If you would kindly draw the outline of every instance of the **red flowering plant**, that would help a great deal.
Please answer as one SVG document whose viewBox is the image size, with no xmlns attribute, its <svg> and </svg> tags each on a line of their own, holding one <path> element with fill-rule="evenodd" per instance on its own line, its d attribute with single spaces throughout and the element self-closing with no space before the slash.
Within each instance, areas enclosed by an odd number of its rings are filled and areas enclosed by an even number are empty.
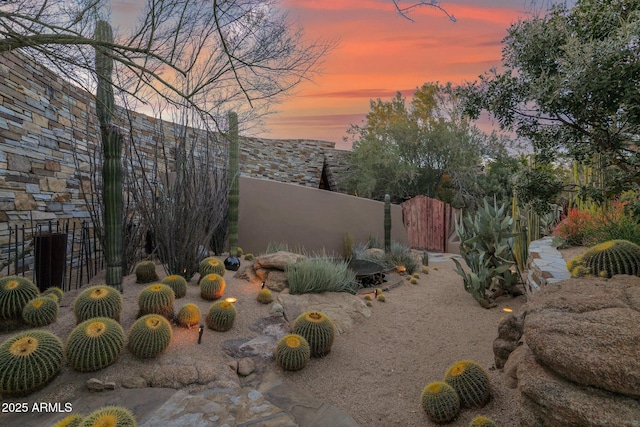
<svg viewBox="0 0 640 427">
<path fill-rule="evenodd" d="M 567 244 L 571 246 L 581 246 L 585 243 L 589 230 L 593 230 L 595 223 L 595 218 L 588 212 L 574 208 L 569 211 L 567 216 L 557 225 L 552 235 L 565 239 Z"/>
</svg>

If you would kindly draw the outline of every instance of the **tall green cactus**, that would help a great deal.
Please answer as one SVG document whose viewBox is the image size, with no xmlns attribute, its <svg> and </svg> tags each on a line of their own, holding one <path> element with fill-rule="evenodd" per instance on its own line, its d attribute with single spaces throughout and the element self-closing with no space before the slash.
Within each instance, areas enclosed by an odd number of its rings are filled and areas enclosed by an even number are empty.
<svg viewBox="0 0 640 427">
<path fill-rule="evenodd" d="M 391 215 L 390 198 L 390 194 L 385 194 L 384 201 L 385 205 L 384 206 L 384 240 L 385 238 L 384 245 L 385 253 L 389 253 L 391 246 Z"/>
<path fill-rule="evenodd" d="M 237 252 L 238 236 L 238 216 L 239 194 L 239 154 L 238 131 L 238 117 L 236 112 L 230 112 L 228 116 L 229 124 L 229 130 L 228 134 L 229 142 L 229 231 L 229 252 L 230 256 L 238 256 Z"/>
<path fill-rule="evenodd" d="M 123 246 L 122 231 L 122 165 L 121 160 L 123 136 L 112 126 L 112 120 L 115 101 L 112 81 L 113 61 L 111 57 L 107 55 L 108 48 L 101 46 L 96 48 L 95 59 L 95 69 L 97 81 L 96 110 L 100 125 L 103 151 L 103 165 L 102 169 L 104 212 L 104 247 L 107 266 L 106 271 L 106 284 L 122 291 L 123 264 L 122 259 Z M 99 42 L 106 43 L 113 43 L 113 35 L 110 23 L 101 20 L 96 23 L 94 39 Z"/>
</svg>

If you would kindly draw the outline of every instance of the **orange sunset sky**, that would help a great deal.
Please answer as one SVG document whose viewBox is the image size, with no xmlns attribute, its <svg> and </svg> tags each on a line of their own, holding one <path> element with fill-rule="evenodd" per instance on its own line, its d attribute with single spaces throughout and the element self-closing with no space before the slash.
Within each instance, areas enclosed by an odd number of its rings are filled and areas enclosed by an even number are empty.
<svg viewBox="0 0 640 427">
<path fill-rule="evenodd" d="M 431 7 L 424 6 L 413 11 L 410 15 L 414 23 L 402 18 L 396 13 L 391 0 L 284 0 L 282 6 L 288 11 L 290 18 L 299 22 L 310 39 L 322 37 L 339 39 L 339 45 L 324 58 L 323 74 L 310 83 L 303 84 L 294 95 L 278 106 L 279 112 L 267 118 L 266 129 L 259 135 L 269 138 L 306 138 L 334 141 L 337 148 L 350 149 L 343 139 L 350 124 L 362 124 L 372 98 L 390 99 L 399 90 L 408 97 L 425 82 L 451 82 L 455 85 L 474 80 L 485 71 L 501 64 L 501 43 L 511 23 L 526 15 L 530 2 L 523 0 L 445 0 L 439 4 L 455 17 L 457 22 L 453 23 L 441 12 Z M 412 1 L 399 1 L 400 6 L 409 5 Z"/>
</svg>

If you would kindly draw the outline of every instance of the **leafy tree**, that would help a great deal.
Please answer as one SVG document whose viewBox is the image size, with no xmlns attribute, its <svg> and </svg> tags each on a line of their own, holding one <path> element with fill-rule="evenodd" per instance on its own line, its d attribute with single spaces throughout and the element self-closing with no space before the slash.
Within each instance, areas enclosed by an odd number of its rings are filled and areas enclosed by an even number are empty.
<svg viewBox="0 0 640 427">
<path fill-rule="evenodd" d="M 488 138 L 463 117 L 459 101 L 450 83 L 444 86 L 435 83 L 426 83 L 417 89 L 410 103 L 399 93 L 389 101 L 378 99 L 371 102 L 364 126 L 352 125 L 348 131 L 352 144 L 351 160 L 347 182 L 347 192 L 382 201 L 384 194 L 390 194 L 395 202 L 400 202 L 419 194 L 423 194 L 450 202 L 455 199 L 465 206 L 465 197 L 456 197 L 466 191 L 475 195 L 476 191 L 469 187 L 476 185 L 481 156 Z"/>
<path fill-rule="evenodd" d="M 518 135 L 531 140 L 540 159 L 547 162 L 563 152 L 581 163 L 602 162 L 612 170 L 604 193 L 616 193 L 634 183 L 640 182 L 640 156 L 638 144 L 640 120 L 640 1 L 636 0 L 602 1 L 598 0 L 578 0 L 575 7 L 569 8 L 563 5 L 552 7 L 546 15 L 519 21 L 511 26 L 504 41 L 502 71 L 493 69 L 466 87 L 466 110 L 474 117 L 478 117 L 482 110 L 487 110 L 495 117 L 502 128 L 515 130 Z M 532 176 L 532 182 L 545 182 L 545 187 L 538 188 L 539 195 L 548 190 L 546 183 L 556 188 L 549 178 L 541 181 Z"/>
</svg>

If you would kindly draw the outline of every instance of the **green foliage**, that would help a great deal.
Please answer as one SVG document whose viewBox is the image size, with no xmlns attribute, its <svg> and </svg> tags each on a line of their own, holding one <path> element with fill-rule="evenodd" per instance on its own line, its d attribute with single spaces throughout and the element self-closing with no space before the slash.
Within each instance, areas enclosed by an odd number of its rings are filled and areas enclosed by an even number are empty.
<svg viewBox="0 0 640 427">
<path fill-rule="evenodd" d="M 214 273 L 215 274 L 209 274 L 205 276 L 201 279 L 200 284 L 201 297 L 206 300 L 212 301 L 220 298 L 223 296 L 226 286 L 226 282 L 223 277 L 219 275 Z"/>
<path fill-rule="evenodd" d="M 20 318 L 24 307 L 29 301 L 38 296 L 39 292 L 38 288 L 29 280 L 23 277 L 17 276 L 8 276 L 0 279 L 0 319 L 16 319 Z"/>
<path fill-rule="evenodd" d="M 0 346 L 0 393 L 4 398 L 26 396 L 40 389 L 49 383 L 58 373 L 62 367 L 64 356 L 62 341 L 52 333 L 44 331 L 26 331 L 18 334 L 4 341 Z"/>
<path fill-rule="evenodd" d="M 226 270 L 222 261 L 215 257 L 208 257 L 201 261 L 199 265 L 199 271 L 201 278 L 209 274 L 216 274 L 220 276 L 224 276 Z"/>
<path fill-rule="evenodd" d="M 148 314 L 137 319 L 131 327 L 128 336 L 128 348 L 136 357 L 145 359 L 155 357 L 167 349 L 170 343 L 172 336 L 172 330 L 171 326 L 164 316 L 154 314 Z"/>
<path fill-rule="evenodd" d="M 272 302 L 273 302 L 273 296 L 270 290 L 265 288 L 260 290 L 257 295 L 257 301 L 262 304 L 268 304 Z"/>
<path fill-rule="evenodd" d="M 40 294 L 43 296 L 46 296 L 54 298 L 56 302 L 60 302 L 64 295 L 64 291 L 61 288 L 57 287 L 50 287 Z"/>
<path fill-rule="evenodd" d="M 346 184 L 347 192 L 382 201 L 385 194 L 390 194 L 395 204 L 422 193 L 437 198 L 453 198 L 450 192 L 461 193 L 468 187 L 474 186 L 485 138 L 462 114 L 457 97 L 451 85 L 441 86 L 436 83 L 424 83 L 414 94 L 411 102 L 408 106 L 405 99 L 399 92 L 389 102 L 378 99 L 370 102 L 370 108 L 364 126 L 352 125 L 348 131 L 352 142 L 349 171 Z M 441 184 L 446 173 L 456 185 L 445 189 Z"/>
<path fill-rule="evenodd" d="M 456 418 L 460 411 L 460 401 L 458 395 L 452 387 L 443 382 L 432 382 L 425 387 L 421 394 L 421 406 L 430 420 L 437 423 L 446 423 L 451 421 Z"/>
<path fill-rule="evenodd" d="M 179 275 L 169 275 L 160 282 L 170 287 L 174 292 L 176 298 L 181 298 L 185 296 L 187 292 L 187 282 L 185 278 Z"/>
<path fill-rule="evenodd" d="M 345 259 L 349 260 L 353 258 L 353 235 L 350 233 L 345 233 L 343 237 L 343 255 Z"/>
<path fill-rule="evenodd" d="M 211 305 L 206 318 L 206 323 L 209 328 L 213 330 L 222 332 L 230 330 L 233 326 L 237 313 L 235 306 L 231 303 L 227 301 L 220 301 Z"/>
<path fill-rule="evenodd" d="M 287 243 L 285 242 L 269 242 L 265 252 L 266 254 L 275 253 L 281 251 L 285 251 L 289 252 L 290 251 Z"/>
<path fill-rule="evenodd" d="M 173 318 L 174 311 L 173 307 L 175 299 L 175 295 L 172 289 L 168 286 L 164 284 L 154 284 L 144 288 L 140 293 L 138 297 L 139 315 L 142 316 L 148 314 L 159 314 L 169 319 Z"/>
<path fill-rule="evenodd" d="M 22 319 L 31 326 L 38 327 L 46 326 L 56 321 L 59 308 L 58 303 L 52 298 L 44 296 L 37 297 L 28 302 L 24 307 L 22 311 Z"/>
<path fill-rule="evenodd" d="M 517 278 L 510 270 L 514 262 L 510 250 L 511 241 L 514 236 L 511 232 L 512 226 L 512 218 L 504 213 L 505 205 L 498 208 L 496 204 L 491 207 L 485 199 L 484 208 L 480 209 L 473 216 L 469 214 L 455 223 L 456 231 L 460 240 L 460 253 L 471 271 L 470 273 L 465 272 L 458 260 L 452 259 L 456 265 L 456 272 L 463 277 L 465 290 L 470 293 L 483 307 L 488 308 L 495 305 L 490 299 L 488 292 L 494 285 L 513 294 L 518 293 L 514 288 Z"/>
<path fill-rule="evenodd" d="M 84 419 L 82 415 L 76 414 L 72 414 L 63 418 L 51 426 L 54 427 L 80 427 Z"/>
<path fill-rule="evenodd" d="M 622 274 L 640 276 L 640 246 L 625 240 L 612 240 L 597 245 L 589 249 L 580 256 L 570 260 L 567 264 L 567 268 L 573 277 L 588 275 L 603 277 L 611 277 L 617 274 Z"/>
<path fill-rule="evenodd" d="M 101 427 L 105 426 L 122 427 L 137 427 L 137 422 L 133 413 L 129 409 L 118 406 L 107 406 L 97 410 L 88 415 L 82 422 L 81 427 Z"/>
<path fill-rule="evenodd" d="M 114 320 L 106 317 L 100 317 L 96 318 L 92 318 L 81 323 L 74 328 L 68 337 L 65 351 L 66 357 L 72 369 L 82 372 L 93 372 L 104 368 L 115 362 L 124 348 L 125 340 L 125 333 L 121 325 Z"/>
<path fill-rule="evenodd" d="M 636 134 L 640 134 L 640 120 L 637 83 L 640 78 L 640 69 L 637 65 L 637 36 L 640 25 L 640 4 L 636 1 L 605 1 L 583 0 L 571 7 L 567 4 L 557 5 L 546 14 L 533 15 L 512 25 L 504 42 L 502 66 L 485 73 L 478 82 L 470 84 L 466 96 L 468 112 L 476 119 L 482 110 L 487 110 L 495 117 L 502 128 L 516 130 L 520 136 L 532 140 L 536 153 L 551 160 L 561 150 L 579 162 L 591 161 L 596 154 L 603 163 L 606 174 L 604 193 L 615 193 L 640 181 Z"/>
<path fill-rule="evenodd" d="M 290 334 L 284 336 L 278 341 L 275 352 L 276 363 L 285 370 L 296 371 L 304 368 L 310 359 L 311 352 L 310 347 L 307 341 L 303 336 L 295 334 Z"/>
<path fill-rule="evenodd" d="M 428 266 L 429 264 L 429 256 L 428 251 L 423 251 L 422 254 L 421 261 L 423 266 Z"/>
<path fill-rule="evenodd" d="M 323 357 L 329 353 L 334 341 L 336 333 L 336 329 L 332 320 L 323 313 L 315 311 L 309 311 L 302 314 L 295 319 L 292 328 L 292 333 L 303 336 L 309 344 L 311 351 L 311 357 Z"/>
<path fill-rule="evenodd" d="M 136 265 L 135 270 L 136 279 L 136 283 L 142 284 L 149 283 L 158 282 L 159 278 L 156 272 L 156 266 L 154 262 L 150 261 L 142 261 Z"/>
<path fill-rule="evenodd" d="M 492 420 L 484 416 L 476 416 L 470 421 L 469 426 L 470 427 L 497 427 L 497 424 Z"/>
<path fill-rule="evenodd" d="M 462 360 L 454 364 L 447 369 L 443 381 L 452 387 L 456 392 L 460 400 L 461 407 L 483 407 L 490 400 L 491 391 L 489 377 L 486 371 L 478 363 L 468 360 Z"/>
<path fill-rule="evenodd" d="M 287 265 L 286 271 L 290 294 L 318 293 L 323 292 L 346 292 L 355 294 L 360 284 L 357 282 L 354 271 L 350 270 L 346 261 L 336 260 L 322 256 L 314 258 L 309 258 Z"/>
<path fill-rule="evenodd" d="M 185 327 L 191 327 L 197 325 L 200 321 L 201 316 L 201 312 L 199 308 L 194 304 L 189 303 L 183 306 L 179 311 L 176 317 L 176 322 L 178 326 Z"/>
<path fill-rule="evenodd" d="M 78 295 L 74 301 L 73 308 L 77 324 L 89 319 L 97 317 L 108 317 L 113 319 L 119 321 L 123 303 L 121 294 L 115 289 L 109 286 L 103 285 L 98 285 L 87 288 Z"/>
</svg>

